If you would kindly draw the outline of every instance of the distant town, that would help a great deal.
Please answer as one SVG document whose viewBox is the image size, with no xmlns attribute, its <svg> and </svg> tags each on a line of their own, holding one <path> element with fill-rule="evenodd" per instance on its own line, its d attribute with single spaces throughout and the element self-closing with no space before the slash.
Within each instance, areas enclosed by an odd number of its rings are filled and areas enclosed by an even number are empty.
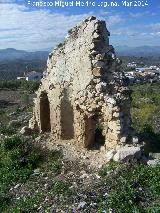
<svg viewBox="0 0 160 213">
<path fill-rule="evenodd" d="M 125 72 L 125 76 L 129 79 L 129 81 L 133 83 L 144 82 L 148 82 L 153 83 L 151 82 L 156 82 L 160 81 L 160 66 L 148 66 L 142 63 L 137 63 L 133 61 L 133 62 L 126 64 L 127 68 Z"/>
<path fill-rule="evenodd" d="M 130 83 L 147 82 L 153 83 L 151 82 L 156 82 L 160 81 L 160 66 L 154 66 L 156 65 L 150 66 L 139 64 L 133 61 L 133 62 L 127 64 L 126 66 L 125 75 L 127 79 L 128 79 Z M 43 76 L 42 72 L 31 71 L 29 72 L 24 72 L 24 74 L 23 76 L 19 76 L 18 75 L 17 80 L 24 80 L 28 81 L 37 80 L 41 80 L 41 79 Z"/>
</svg>

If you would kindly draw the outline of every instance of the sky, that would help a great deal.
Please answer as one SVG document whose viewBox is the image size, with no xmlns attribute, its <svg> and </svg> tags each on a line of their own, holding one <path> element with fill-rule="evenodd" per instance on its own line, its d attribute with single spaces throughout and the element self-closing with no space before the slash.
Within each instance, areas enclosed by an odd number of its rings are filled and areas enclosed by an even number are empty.
<svg viewBox="0 0 160 213">
<path fill-rule="evenodd" d="M 144 0 L 136 1 L 130 0 L 125 1 L 119 0 L 88 0 L 93 4 L 87 6 L 86 0 L 73 0 L 74 5 L 69 7 L 53 6 L 55 4 L 55 0 L 44 0 L 41 6 L 42 0 L 0 0 L 0 49 L 11 48 L 21 49 L 30 51 L 41 50 L 46 50 L 54 48 L 58 43 L 63 41 L 69 29 L 75 26 L 89 16 L 93 15 L 98 18 L 106 21 L 106 25 L 111 34 L 110 39 L 110 44 L 117 46 L 123 46 L 125 45 L 134 47 L 135 46 L 160 46 L 160 0 Z M 75 6 L 76 2 L 80 2 L 86 6 Z M 111 2 L 116 3 L 120 6 L 111 6 Z M 69 1 L 72 4 L 72 0 L 62 0 L 62 3 Z M 126 6 L 128 2 L 132 2 L 132 6 Z M 45 2 L 49 4 L 50 6 L 45 6 Z M 140 6 L 135 6 L 137 1 Z M 35 6 L 34 3 L 39 4 L 39 6 Z M 57 4 L 61 1 L 56 0 Z"/>
</svg>

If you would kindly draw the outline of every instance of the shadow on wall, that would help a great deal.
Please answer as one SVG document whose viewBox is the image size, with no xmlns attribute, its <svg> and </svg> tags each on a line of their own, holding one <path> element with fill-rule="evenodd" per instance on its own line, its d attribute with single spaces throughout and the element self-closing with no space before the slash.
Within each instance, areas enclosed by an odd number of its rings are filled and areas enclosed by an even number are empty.
<svg viewBox="0 0 160 213">
<path fill-rule="evenodd" d="M 44 132 L 49 131 L 51 130 L 50 117 L 50 107 L 47 93 L 45 92 L 44 91 L 41 95 L 40 100 L 40 114 L 41 130 Z"/>
<path fill-rule="evenodd" d="M 61 137 L 63 140 L 67 140 L 75 138 L 74 137 L 74 118 L 73 107 L 69 99 L 69 97 L 67 89 L 64 89 L 63 93 L 63 97 L 61 103 Z"/>
</svg>

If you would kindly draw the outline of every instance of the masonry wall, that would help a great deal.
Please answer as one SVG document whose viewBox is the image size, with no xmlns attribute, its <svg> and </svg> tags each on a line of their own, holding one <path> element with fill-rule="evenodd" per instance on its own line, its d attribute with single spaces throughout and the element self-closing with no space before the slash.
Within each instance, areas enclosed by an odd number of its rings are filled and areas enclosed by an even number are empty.
<svg viewBox="0 0 160 213">
<path fill-rule="evenodd" d="M 37 92 L 37 98 L 35 99 L 35 103 L 33 117 L 30 122 L 30 128 L 37 128 L 41 131 L 50 131 L 54 139 L 68 139 L 66 140 L 75 139 L 74 142 L 85 147 L 92 147 L 96 142 L 96 136 L 95 134 L 97 125 L 101 125 L 103 135 L 105 139 L 104 147 L 107 149 L 115 148 L 124 144 L 130 140 L 130 126 L 131 122 L 130 115 L 130 92 L 125 85 L 125 81 L 123 73 L 120 69 L 120 61 L 116 58 L 113 47 L 109 43 L 109 34 L 104 21 L 99 21 L 94 17 L 90 17 L 77 26 L 69 31 L 69 34 L 64 43 L 58 45 L 49 56 L 47 64 L 48 67 L 41 82 L 41 86 Z M 44 112 L 44 109 L 49 113 L 48 117 Z M 44 129 L 44 122 L 47 127 Z"/>
</svg>

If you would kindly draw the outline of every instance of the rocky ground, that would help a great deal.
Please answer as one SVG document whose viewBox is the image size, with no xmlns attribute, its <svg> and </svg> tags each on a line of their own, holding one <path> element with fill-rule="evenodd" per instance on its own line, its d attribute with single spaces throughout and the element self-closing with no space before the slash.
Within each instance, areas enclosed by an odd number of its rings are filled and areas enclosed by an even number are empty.
<svg viewBox="0 0 160 213">
<path fill-rule="evenodd" d="M 31 108 L 30 104 L 25 102 L 19 92 L 0 91 L 0 100 L 8 101 L 5 106 L 1 104 L 1 124 L 0 128 L 1 132 L 0 141 L 1 139 L 0 160 L 0 212 L 38 212 L 67 213 L 72 212 L 81 213 L 85 212 L 94 213 L 111 213 L 116 212 L 120 213 L 139 212 L 160 212 L 159 200 L 160 193 L 160 168 L 158 164 L 148 165 L 141 162 L 137 162 L 133 161 L 125 163 L 110 162 L 102 166 L 105 160 L 105 154 L 103 159 L 101 156 L 103 150 L 88 150 L 72 146 L 72 141 L 55 141 L 47 134 L 39 134 L 35 133 L 29 136 L 24 136 L 20 135 L 20 129 L 27 124 L 31 116 Z M 19 140 L 24 143 L 24 147 L 17 142 Z M 32 142 L 27 145 L 28 141 Z"/>
</svg>

